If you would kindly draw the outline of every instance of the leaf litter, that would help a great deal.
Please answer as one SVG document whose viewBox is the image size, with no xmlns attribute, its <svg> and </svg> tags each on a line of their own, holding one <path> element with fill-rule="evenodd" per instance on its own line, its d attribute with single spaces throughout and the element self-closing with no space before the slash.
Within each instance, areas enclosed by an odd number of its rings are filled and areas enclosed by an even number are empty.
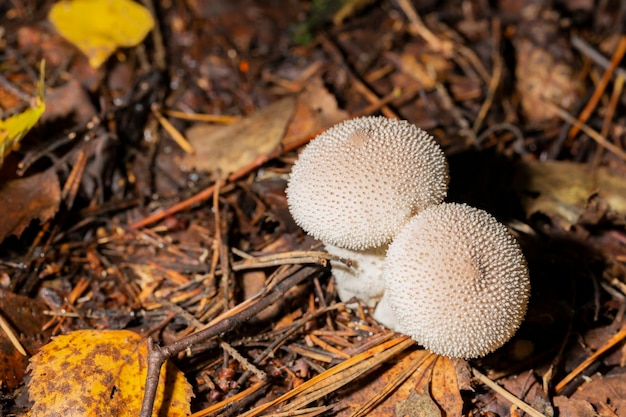
<svg viewBox="0 0 626 417">
<path fill-rule="evenodd" d="M 148 333 L 158 344 L 146 350 L 147 363 L 122 350 L 129 367 L 142 363 L 154 370 L 164 357 L 174 361 L 194 388 L 195 398 L 180 398 L 197 415 L 457 415 L 541 413 L 545 415 L 618 415 L 622 412 L 623 326 L 626 286 L 626 238 L 623 231 L 623 73 L 624 38 L 619 29 L 620 11 L 586 1 L 571 3 L 502 2 L 493 4 L 443 2 L 437 8 L 405 1 L 350 2 L 339 12 L 322 1 L 270 3 L 244 0 L 211 6 L 195 0 L 183 8 L 169 2 L 146 1 L 146 9 L 159 20 L 152 33 L 136 35 L 132 43 L 116 42 L 105 55 L 78 51 L 45 21 L 52 7 L 66 7 L 70 2 L 44 1 L 38 18 L 32 1 L 2 6 L 1 28 L 12 27 L 2 38 L 10 90 L 31 92 L 41 57 L 46 57 L 47 111 L 6 160 L 1 173 L 4 209 L 0 267 L 2 289 L 36 299 L 35 313 L 48 315 L 44 333 L 19 325 L 29 319 L 1 312 L 14 336 L 33 357 L 30 384 L 22 390 L 19 373 L 4 374 L 2 412 L 23 415 L 53 405 L 39 388 L 48 383 L 40 357 L 56 351 L 55 342 L 83 331 Z M 453 173 L 449 199 L 488 209 L 516 232 L 530 264 L 533 292 L 527 318 L 515 339 L 488 357 L 467 362 L 432 356 L 404 337 L 391 334 L 371 319 L 367 307 L 350 310 L 338 301 L 322 246 L 298 230 L 289 214 L 284 193 L 287 175 L 300 147 L 326 127 L 352 116 L 378 114 L 410 120 L 434 134 L 447 152 Z M 76 355 L 85 355 L 116 337 L 98 343 L 80 338 Z M 188 156 L 171 137 L 176 131 L 191 142 L 197 154 Z M 200 117 L 230 125 L 193 128 L 190 120 Z M 123 403 L 135 413 L 145 405 L 134 398 Z M 134 393 L 152 390 L 135 377 Z M 15 114 L 22 111 L 14 98 L 7 101 Z M 111 16 L 123 30 L 131 29 L 122 18 Z M 112 373 L 127 367 L 112 361 Z M 190 159 L 189 170 L 181 169 L 181 160 Z M 27 342 L 39 333 L 38 345 Z M 93 390 L 85 398 L 98 399 Z"/>
</svg>

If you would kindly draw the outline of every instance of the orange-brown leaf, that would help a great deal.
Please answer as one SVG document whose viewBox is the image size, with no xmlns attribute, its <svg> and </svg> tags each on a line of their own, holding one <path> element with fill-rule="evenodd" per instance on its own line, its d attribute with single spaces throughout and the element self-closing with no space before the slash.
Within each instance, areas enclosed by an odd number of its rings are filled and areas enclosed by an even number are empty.
<svg viewBox="0 0 626 417">
<path fill-rule="evenodd" d="M 28 385 L 29 395 L 34 404 L 30 413 L 31 417 L 99 415 L 104 416 L 137 416 L 140 412 L 144 391 L 147 368 L 147 343 L 136 333 L 124 330 L 81 330 L 57 337 L 32 358 L 30 363 L 31 379 Z M 192 395 L 191 387 L 182 374 L 171 363 L 162 368 L 154 409 L 153 416 L 185 416 L 190 414 L 189 401 Z"/>
<path fill-rule="evenodd" d="M 457 373 L 456 364 L 449 357 L 443 356 L 439 356 L 436 361 L 433 370 L 431 385 L 431 393 L 433 398 L 437 403 L 447 416 L 458 416 L 462 415 L 463 401 L 461 396 L 457 379 Z"/>
</svg>

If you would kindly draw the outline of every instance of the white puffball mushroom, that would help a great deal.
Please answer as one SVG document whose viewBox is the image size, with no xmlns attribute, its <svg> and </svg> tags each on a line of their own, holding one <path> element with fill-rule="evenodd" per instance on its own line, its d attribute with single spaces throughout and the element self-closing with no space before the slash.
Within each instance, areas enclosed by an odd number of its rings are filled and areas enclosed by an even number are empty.
<svg viewBox="0 0 626 417">
<path fill-rule="evenodd" d="M 434 353 L 451 357 L 470 358 L 481 357 L 500 347 L 513 336 L 525 316 L 530 290 L 529 276 L 526 262 L 518 243 L 505 226 L 485 211 L 462 204 L 446 203 L 424 209 L 408 222 L 389 247 L 383 273 L 386 290 L 385 294 L 394 313 L 400 330 Z"/>
<path fill-rule="evenodd" d="M 305 147 L 292 169 L 286 192 L 290 211 L 297 224 L 314 237 L 327 244 L 357 250 L 379 247 L 388 244 L 410 218 L 425 207 L 442 202 L 446 195 L 448 182 L 448 166 L 443 152 L 432 136 L 406 121 L 379 117 L 360 117 L 337 124 L 319 135 Z"/>
<path fill-rule="evenodd" d="M 375 248 L 362 250 L 352 250 L 330 245 L 325 245 L 327 252 L 331 254 L 345 259 L 349 259 L 353 264 L 349 266 L 339 261 L 331 261 L 332 271 L 337 287 L 337 293 L 342 302 L 347 302 L 353 298 L 357 298 L 369 307 L 375 307 L 385 290 L 382 274 L 383 266 L 387 249 L 387 245 Z M 353 308 L 355 305 L 348 304 L 348 308 Z"/>
</svg>

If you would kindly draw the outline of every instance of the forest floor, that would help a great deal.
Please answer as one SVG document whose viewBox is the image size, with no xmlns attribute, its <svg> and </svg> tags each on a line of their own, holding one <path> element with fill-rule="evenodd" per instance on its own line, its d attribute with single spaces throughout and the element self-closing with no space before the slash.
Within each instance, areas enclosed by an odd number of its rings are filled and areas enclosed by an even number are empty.
<svg viewBox="0 0 626 417">
<path fill-rule="evenodd" d="M 0 3 L 0 115 L 4 120 L 34 105 L 41 61 L 45 60 L 45 111 L 37 124 L 4 159 L 0 172 L 0 317 L 6 322 L 0 335 L 1 415 L 23 415 L 34 405 L 28 382 L 28 359 L 55 337 L 79 330 L 131 330 L 163 347 L 177 346 L 169 355 L 191 384 L 193 415 L 352 416 L 504 416 L 509 415 L 626 416 L 626 232 L 626 63 L 625 8 L 620 1 L 448 1 L 370 0 L 362 1 L 146 0 L 141 2 L 154 15 L 155 27 L 138 46 L 119 49 L 98 65 L 62 36 L 48 16 L 54 1 L 17 0 Z M 299 229 L 289 214 L 285 193 L 289 172 L 303 146 L 322 131 L 343 120 L 367 114 L 405 119 L 434 135 L 448 158 L 451 178 L 447 201 L 466 203 L 494 214 L 518 238 L 528 262 L 532 287 L 527 316 L 514 338 L 493 354 L 467 361 L 438 357 L 377 323 L 366 306 L 349 310 L 338 298 L 324 246 Z M 17 135 L 8 124 L 0 129 L 2 141 Z M 188 338 L 205 328 L 202 340 Z"/>
</svg>

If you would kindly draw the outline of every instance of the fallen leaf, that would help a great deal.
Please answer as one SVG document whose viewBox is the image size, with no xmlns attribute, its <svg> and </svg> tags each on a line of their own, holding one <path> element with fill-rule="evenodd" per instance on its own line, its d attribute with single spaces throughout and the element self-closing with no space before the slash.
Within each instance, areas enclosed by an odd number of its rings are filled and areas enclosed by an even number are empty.
<svg viewBox="0 0 626 417">
<path fill-rule="evenodd" d="M 195 150 L 194 154 L 185 155 L 181 163 L 188 169 L 192 168 L 214 172 L 220 172 L 221 176 L 225 176 L 242 168 L 251 163 L 260 156 L 270 153 L 280 144 L 287 126 L 293 115 L 295 108 L 295 98 L 287 97 L 260 110 L 245 118 L 226 126 L 213 126 L 205 124 L 199 124 L 187 130 L 186 135 Z"/>
<path fill-rule="evenodd" d="M 94 68 L 100 67 L 109 57 L 116 50 L 120 47 L 130 47 L 139 45 L 154 26 L 154 21 L 149 11 L 138 3 L 128 0 L 63 0 L 53 5 L 49 13 L 49 19 L 61 35 L 76 46 L 88 57 L 90 65 Z"/>
<path fill-rule="evenodd" d="M 0 212 L 4 214 L 0 219 L 0 241 L 11 235 L 19 237 L 26 227 L 35 219 L 44 222 L 53 217 L 59 209 L 61 194 L 59 181 L 54 169 L 49 169 L 44 172 L 23 178 L 12 180 L 0 185 Z"/>
<path fill-rule="evenodd" d="M 282 146 L 287 146 L 304 138 L 312 136 L 350 117 L 346 111 L 339 108 L 335 96 L 330 93 L 324 85 L 323 81 L 319 75 L 309 81 L 303 91 L 298 95 L 295 113 L 291 122 L 289 125 L 282 141 Z"/>
<path fill-rule="evenodd" d="M 571 399 L 585 401 L 591 404 L 599 413 L 595 415 L 611 415 L 622 416 L 626 415 L 626 369 L 618 367 L 603 375 L 598 373 L 593 375 L 581 386 L 572 394 Z"/>
<path fill-rule="evenodd" d="M 577 223 L 580 217 L 584 213 L 590 198 L 596 195 L 606 202 L 610 210 L 626 216 L 626 182 L 622 176 L 614 174 L 606 166 L 591 170 L 588 165 L 572 162 L 554 161 L 544 162 L 525 162 L 519 166 L 514 182 L 522 204 L 528 217 L 535 213 L 541 212 L 558 223 L 566 230 L 573 224 Z"/>
<path fill-rule="evenodd" d="M 30 413 L 30 417 L 73 416 L 135 416 L 139 415 L 143 398 L 147 371 L 147 342 L 134 332 L 123 330 L 82 330 L 54 338 L 52 342 L 44 346 L 38 354 L 32 357 L 30 365 L 31 379 L 28 384 L 29 397 L 34 403 Z M 190 414 L 190 400 L 192 396 L 192 388 L 183 375 L 172 363 L 168 362 L 161 370 L 153 416 L 186 416 Z"/>
<path fill-rule="evenodd" d="M 436 361 L 433 370 L 431 385 L 431 394 L 436 403 L 440 406 L 447 416 L 458 416 L 462 415 L 463 405 L 463 400 L 460 393 L 457 377 L 457 367 L 455 361 L 445 356 L 439 356 Z"/>
<path fill-rule="evenodd" d="M 0 166 L 2 166 L 5 157 L 18 146 L 20 141 L 31 129 L 39 120 L 46 108 L 44 98 L 44 76 L 45 64 L 42 60 L 40 71 L 40 79 L 37 86 L 38 94 L 34 99 L 32 104 L 29 108 L 22 112 L 0 121 Z"/>
<path fill-rule="evenodd" d="M 598 415 L 591 404 L 587 401 L 568 398 L 564 396 L 555 396 L 553 400 L 555 407 L 558 411 L 558 415 L 564 417 L 595 417 Z"/>
<path fill-rule="evenodd" d="M 0 289 L 0 313 L 10 324 L 24 349 L 30 354 L 34 353 L 43 345 L 50 335 L 51 331 L 42 332 L 42 328 L 48 319 L 42 312 L 48 308 L 43 302 L 28 297 L 11 293 Z M 0 330 L 0 380 L 3 388 L 14 389 L 22 384 L 28 363 L 28 358 L 19 353 L 4 332 Z"/>
</svg>

